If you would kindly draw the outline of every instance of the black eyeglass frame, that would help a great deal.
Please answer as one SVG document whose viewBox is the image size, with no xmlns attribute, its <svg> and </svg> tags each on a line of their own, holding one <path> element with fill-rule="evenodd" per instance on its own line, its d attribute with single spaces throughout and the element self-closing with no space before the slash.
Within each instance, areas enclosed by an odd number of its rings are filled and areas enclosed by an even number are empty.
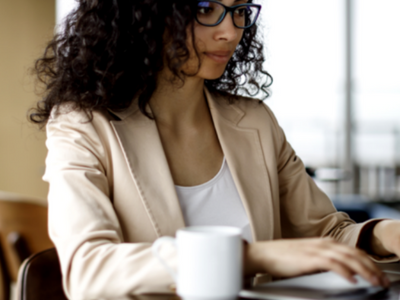
<svg viewBox="0 0 400 300">
<path fill-rule="evenodd" d="M 240 4 L 229 7 L 218 1 L 212 0 L 198 0 L 197 3 L 204 2 L 209 2 L 216 3 L 224 7 L 224 11 L 217 23 L 211 25 L 207 24 L 204 24 L 198 20 L 197 16 L 197 12 L 196 11 L 195 17 L 196 21 L 200 24 L 204 26 L 211 27 L 218 26 L 225 18 L 227 13 L 231 13 L 232 21 L 235 27 L 242 29 L 246 29 L 252 27 L 256 22 L 259 16 L 262 7 L 263 6 L 259 4 L 247 3 Z M 236 8 L 240 7 L 244 7 L 242 6 L 248 6 L 257 7 L 258 9 L 257 15 L 255 17 L 253 22 L 249 25 L 242 27 L 235 24 L 234 18 L 233 14 Z"/>
</svg>

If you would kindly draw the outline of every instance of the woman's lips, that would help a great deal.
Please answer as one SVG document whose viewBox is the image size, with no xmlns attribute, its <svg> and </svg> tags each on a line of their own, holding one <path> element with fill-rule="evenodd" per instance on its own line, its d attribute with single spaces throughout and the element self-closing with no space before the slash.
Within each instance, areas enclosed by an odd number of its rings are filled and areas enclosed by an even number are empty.
<svg viewBox="0 0 400 300">
<path fill-rule="evenodd" d="M 216 62 L 221 63 L 227 63 L 230 59 L 230 53 L 221 53 L 209 52 L 205 52 L 205 53 L 208 57 Z"/>
</svg>

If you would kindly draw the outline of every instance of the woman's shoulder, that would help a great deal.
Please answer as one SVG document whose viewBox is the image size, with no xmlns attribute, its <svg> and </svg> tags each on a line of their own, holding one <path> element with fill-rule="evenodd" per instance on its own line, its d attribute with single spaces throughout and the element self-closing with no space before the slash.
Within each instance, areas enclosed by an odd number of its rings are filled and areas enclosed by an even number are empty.
<svg viewBox="0 0 400 300">
<path fill-rule="evenodd" d="M 65 140 L 68 139 L 75 142 L 80 142 L 85 144 L 90 141 L 92 144 L 103 145 L 109 144 L 113 136 L 114 131 L 111 124 L 113 117 L 106 109 L 89 111 L 85 111 L 84 109 L 79 109 L 72 103 L 65 103 L 53 108 L 49 119 L 46 125 L 46 130 L 47 140 L 61 138 Z"/>
<path fill-rule="evenodd" d="M 108 164 L 111 151 L 111 146 L 118 143 L 114 135 L 114 131 L 110 122 L 113 117 L 104 110 L 86 111 L 82 109 L 77 109 L 73 103 L 65 103 L 53 108 L 49 119 L 46 125 L 46 144 L 49 150 L 49 157 L 60 161 L 64 161 L 68 158 L 72 161 L 77 158 L 83 156 L 87 158 L 92 156 L 94 165 L 99 160 L 104 168 L 109 168 Z"/>
<path fill-rule="evenodd" d="M 47 125 L 54 123 L 59 123 L 82 124 L 96 124 L 104 122 L 108 123 L 116 117 L 106 109 L 101 109 L 91 110 L 78 107 L 72 102 L 67 102 L 56 106 L 54 106 L 49 117 Z"/>
</svg>

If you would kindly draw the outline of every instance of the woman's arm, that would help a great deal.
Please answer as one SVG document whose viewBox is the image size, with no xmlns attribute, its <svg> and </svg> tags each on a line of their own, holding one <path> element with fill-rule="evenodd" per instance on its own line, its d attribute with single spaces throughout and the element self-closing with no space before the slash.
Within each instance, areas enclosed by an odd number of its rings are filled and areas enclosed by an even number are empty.
<svg viewBox="0 0 400 300">
<path fill-rule="evenodd" d="M 72 112 L 52 117 L 47 126 L 47 139 L 48 155 L 46 161 L 46 172 L 44 178 L 50 185 L 48 198 L 49 206 L 49 233 L 57 249 L 61 264 L 64 290 L 71 299 L 96 299 L 100 297 L 113 297 L 150 292 L 171 293 L 169 287 L 173 282 L 171 277 L 153 256 L 151 250 L 151 243 L 125 243 L 120 224 L 112 204 L 112 163 L 107 143 L 98 131 L 102 124 L 108 124 L 108 121 L 98 122 L 99 115 L 95 115 L 93 122 L 85 122 L 84 113 Z M 175 251 L 167 248 L 163 256 L 171 265 L 175 265 Z"/>
<path fill-rule="evenodd" d="M 320 190 L 312 179 L 305 171 L 305 166 L 287 141 L 284 132 L 280 127 L 270 109 L 265 105 L 264 107 L 268 113 L 274 124 L 277 135 L 277 169 L 279 182 L 281 222 L 282 238 L 318 237 L 330 237 L 341 243 L 354 247 L 363 245 L 371 240 L 371 234 L 364 234 L 377 223 L 381 223 L 379 219 L 372 219 L 358 225 L 343 212 L 338 212 L 326 194 Z M 391 257 L 372 257 L 376 260 L 389 262 L 399 260 L 393 256 Z M 379 240 L 375 239 L 373 244 L 377 244 Z M 379 224 L 378 229 L 382 226 Z M 361 247 L 366 251 L 365 247 Z"/>
<path fill-rule="evenodd" d="M 337 212 L 329 198 L 319 189 L 311 178 L 306 174 L 304 165 L 286 140 L 285 136 L 268 107 L 264 106 L 276 126 L 277 142 L 276 148 L 277 164 L 277 173 L 279 184 L 279 205 L 280 209 L 282 240 L 259 242 L 246 246 L 245 265 L 247 274 L 253 274 L 259 272 L 266 272 L 277 277 L 289 277 L 324 270 L 332 270 L 351 280 L 354 274 L 359 274 L 374 284 L 388 285 L 382 272 L 376 267 L 364 251 L 355 248 L 364 237 L 365 230 L 380 220 L 370 220 L 362 224 L 356 224 L 345 213 Z M 394 261 L 398 259 L 392 256 L 389 261 Z M 379 258 L 383 261 L 387 258 Z"/>
<path fill-rule="evenodd" d="M 400 257 L 400 220 L 383 220 L 378 222 L 365 231 L 360 239 L 362 241 L 359 246 L 372 256 L 376 256 L 381 257 L 390 256 L 394 254 Z"/>
<path fill-rule="evenodd" d="M 356 283 L 354 275 L 358 274 L 374 285 L 390 286 L 390 283 L 384 274 L 369 258 L 366 253 L 358 249 L 344 245 L 333 240 L 333 239 L 308 238 L 306 239 L 293 239 L 258 242 L 249 245 L 245 245 L 244 266 L 245 275 L 249 276 L 259 273 L 267 273 L 275 277 L 290 277 L 313 273 L 320 271 L 333 271 L 343 276 L 351 282 Z"/>
</svg>

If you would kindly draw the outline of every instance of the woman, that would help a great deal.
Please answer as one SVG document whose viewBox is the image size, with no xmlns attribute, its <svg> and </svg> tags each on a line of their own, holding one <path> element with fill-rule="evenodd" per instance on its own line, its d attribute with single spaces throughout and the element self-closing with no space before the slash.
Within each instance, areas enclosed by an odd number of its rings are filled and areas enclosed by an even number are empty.
<svg viewBox="0 0 400 300">
<path fill-rule="evenodd" d="M 252 95 L 243 85 L 244 80 L 252 88 L 253 95 L 260 91 L 267 92 L 269 74 L 262 69 L 263 47 L 257 36 L 256 21 L 261 7 L 244 0 L 199 1 L 181 0 L 81 0 L 76 11 L 68 17 L 63 32 L 51 41 L 44 56 L 35 65 L 39 76 L 48 91 L 31 116 L 32 121 L 46 126 L 48 154 L 44 179 L 49 182 L 49 230 L 60 257 L 64 288 L 69 297 L 80 299 L 153 292 L 171 292 L 172 279 L 151 254 L 151 245 L 159 236 L 174 235 L 177 229 L 193 224 L 228 225 L 244 228 L 244 238 L 251 242 L 245 245 L 245 275 L 264 273 L 280 277 L 294 276 L 322 270 L 332 270 L 354 282 L 353 275 L 359 274 L 375 285 L 388 285 L 387 280 L 361 248 L 377 260 L 393 262 L 400 253 L 399 222 L 389 220 L 373 220 L 357 225 L 345 214 L 337 212 L 326 195 L 322 193 L 304 171 L 304 166 L 290 146 L 269 108 L 260 101 L 238 95 L 242 92 Z M 176 252 L 166 248 L 164 255 L 173 264 Z"/>
</svg>

